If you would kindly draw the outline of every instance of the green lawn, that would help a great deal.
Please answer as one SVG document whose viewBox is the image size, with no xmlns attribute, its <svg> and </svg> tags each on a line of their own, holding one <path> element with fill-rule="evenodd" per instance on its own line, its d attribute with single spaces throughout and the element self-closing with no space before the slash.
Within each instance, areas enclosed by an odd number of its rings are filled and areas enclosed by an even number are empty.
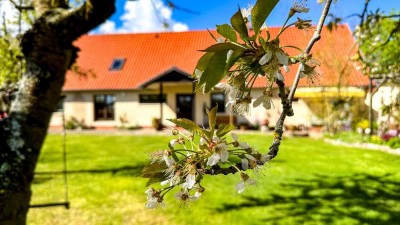
<svg viewBox="0 0 400 225">
<path fill-rule="evenodd" d="M 239 180 L 239 175 L 207 177 L 202 183 L 207 188 L 201 199 L 193 203 L 188 207 L 182 206 L 174 199 L 173 194 L 165 199 L 166 207 L 154 210 L 145 209 L 146 196 L 144 193 L 146 180 L 137 176 L 151 151 L 164 149 L 171 137 L 157 136 L 119 136 L 69 135 L 67 139 L 69 179 L 69 187 L 71 206 L 69 210 L 60 207 L 31 209 L 28 216 L 28 225 L 70 225 L 112 225 L 128 224 L 203 225 L 304 224 L 341 224 L 345 225 L 360 224 L 395 225 L 400 223 L 400 157 L 381 152 L 333 146 L 322 141 L 305 138 L 292 138 L 284 140 L 279 154 L 276 159 L 265 167 L 264 175 L 259 178 L 257 186 L 246 189 L 244 193 L 238 195 L 234 187 Z M 64 200 L 62 176 L 55 174 L 37 175 L 33 188 L 33 203 L 53 202 Z M 61 146 L 61 137 L 51 134 L 47 139 L 36 171 L 50 171 L 62 169 Z M 272 138 L 261 135 L 242 135 L 240 139 L 250 143 L 265 153 Z"/>
</svg>

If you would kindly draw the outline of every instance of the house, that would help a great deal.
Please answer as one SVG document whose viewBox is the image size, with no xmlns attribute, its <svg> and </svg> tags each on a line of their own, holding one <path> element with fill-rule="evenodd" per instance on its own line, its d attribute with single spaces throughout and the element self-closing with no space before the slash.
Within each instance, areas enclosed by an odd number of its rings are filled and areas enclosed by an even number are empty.
<svg viewBox="0 0 400 225">
<path fill-rule="evenodd" d="M 161 118 L 163 125 L 173 125 L 165 119 L 185 117 L 192 120 L 201 125 L 206 124 L 205 109 L 218 104 L 218 118 L 227 122 L 230 115 L 230 110 L 224 107 L 227 99 L 224 93 L 217 91 L 206 94 L 195 92 L 195 86 L 191 76 L 198 60 L 204 54 L 199 51 L 215 43 L 207 31 L 188 31 L 190 32 L 95 35 L 82 36 L 75 44 L 81 49 L 77 61 L 77 68 L 68 72 L 63 90 L 65 97 L 63 104 L 66 119 L 75 118 L 88 126 L 98 128 L 114 128 L 122 125 L 151 127 L 153 118 Z M 318 70 L 322 77 L 314 84 L 309 84 L 305 78 L 301 80 L 296 95 L 296 100 L 293 104 L 295 116 L 287 119 L 286 124 L 310 126 L 314 115 L 303 99 L 321 95 L 331 96 L 336 95 L 338 82 L 341 84 L 341 91 L 344 95 L 364 97 L 368 79 L 362 75 L 348 59 L 354 42 L 351 32 L 347 25 L 339 25 L 333 32 L 329 32 L 327 28 L 323 29 L 322 38 L 314 47 L 315 57 L 322 63 Z M 268 111 L 260 107 L 251 110 L 251 115 L 244 117 L 233 117 L 237 125 L 244 123 L 256 125 L 268 119 L 271 125 L 276 121 L 281 110 L 279 100 L 276 93 L 273 101 L 276 108 Z M 312 35 L 313 31 L 307 31 L 290 28 L 282 36 L 281 45 L 293 45 L 304 49 Z M 285 76 L 286 86 L 291 87 L 297 69 L 294 67 Z M 62 123 L 60 112 L 55 112 L 51 121 L 51 127 L 60 127 Z M 255 84 L 254 96 L 261 95 L 264 81 L 258 79 Z M 274 27 L 269 29 L 272 37 L 278 33 L 280 27 Z M 298 54 L 295 50 L 287 48 L 289 54 Z"/>
</svg>

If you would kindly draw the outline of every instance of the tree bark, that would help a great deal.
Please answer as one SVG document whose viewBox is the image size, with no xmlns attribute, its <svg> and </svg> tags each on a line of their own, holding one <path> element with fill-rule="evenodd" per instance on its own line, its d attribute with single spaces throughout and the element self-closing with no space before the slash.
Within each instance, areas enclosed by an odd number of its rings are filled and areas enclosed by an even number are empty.
<svg viewBox="0 0 400 225">
<path fill-rule="evenodd" d="M 65 9 L 65 5 L 56 3 L 64 1 L 35 0 L 34 3 L 35 9 L 38 13 L 38 17 L 31 29 L 24 34 L 21 45 L 26 61 L 26 70 L 19 84 L 18 90 L 11 106 L 10 117 L 0 122 L 0 225 L 17 225 L 26 224 L 26 216 L 28 211 L 31 194 L 30 186 L 32 182 L 34 171 L 47 130 L 51 116 L 60 98 L 66 72 L 74 62 L 77 56 L 78 49 L 72 45 L 72 42 L 82 35 L 99 25 L 115 11 L 114 0 L 95 0 L 87 1 L 80 7 L 72 11 Z"/>
</svg>

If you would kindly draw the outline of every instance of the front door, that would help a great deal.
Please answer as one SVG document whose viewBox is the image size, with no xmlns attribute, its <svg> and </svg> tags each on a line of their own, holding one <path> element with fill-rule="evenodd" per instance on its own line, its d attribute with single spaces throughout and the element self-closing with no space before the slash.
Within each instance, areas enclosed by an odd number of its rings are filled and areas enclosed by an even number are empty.
<svg viewBox="0 0 400 225">
<path fill-rule="evenodd" d="M 177 111 L 177 118 L 184 118 L 188 119 L 193 120 L 193 108 L 194 104 L 193 103 L 194 95 L 192 94 L 177 94 L 177 105 L 176 103 L 177 108 L 176 113 Z"/>
</svg>

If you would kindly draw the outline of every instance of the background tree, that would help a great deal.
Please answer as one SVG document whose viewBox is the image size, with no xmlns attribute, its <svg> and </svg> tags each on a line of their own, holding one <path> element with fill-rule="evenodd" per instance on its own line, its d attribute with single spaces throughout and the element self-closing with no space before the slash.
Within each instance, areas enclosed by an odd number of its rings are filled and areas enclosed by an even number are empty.
<svg viewBox="0 0 400 225">
<path fill-rule="evenodd" d="M 72 9 L 68 6 L 69 1 L 59 0 L 33 0 L 24 5 L 18 7 L 33 9 L 35 17 L 31 28 L 22 35 L 20 45 L 26 65 L 9 112 L 9 117 L 0 121 L 0 224 L 8 225 L 15 224 L 25 224 L 31 194 L 30 185 L 33 179 L 33 173 L 47 130 L 50 118 L 59 100 L 66 72 L 74 62 L 77 56 L 78 49 L 72 45 L 72 42 L 82 35 L 99 25 L 115 11 L 114 0 L 88 0 L 79 6 Z"/>
</svg>

